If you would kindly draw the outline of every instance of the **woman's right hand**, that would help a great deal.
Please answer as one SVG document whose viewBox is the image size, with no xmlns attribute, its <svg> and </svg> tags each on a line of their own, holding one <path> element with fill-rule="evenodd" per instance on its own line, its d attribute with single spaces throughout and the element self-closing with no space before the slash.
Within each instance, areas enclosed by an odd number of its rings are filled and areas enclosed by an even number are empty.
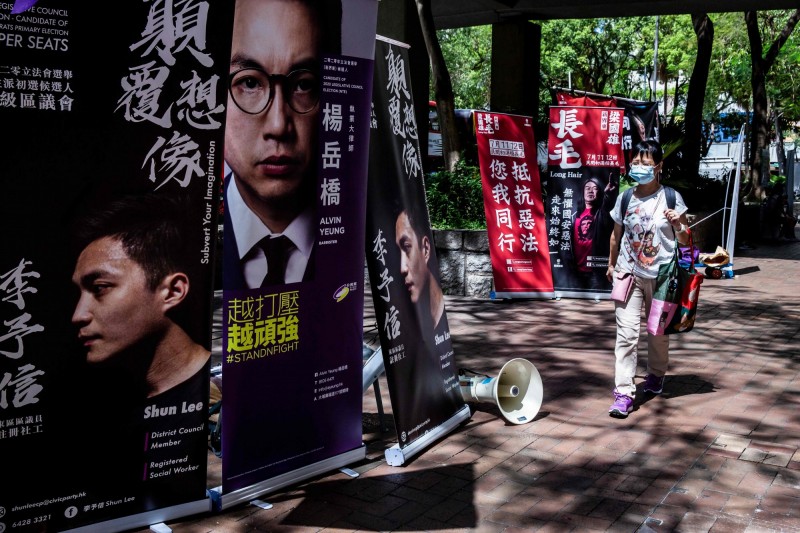
<svg viewBox="0 0 800 533">
<path fill-rule="evenodd" d="M 614 267 L 610 265 L 607 268 L 606 276 L 609 281 L 613 281 L 614 269 Z"/>
</svg>

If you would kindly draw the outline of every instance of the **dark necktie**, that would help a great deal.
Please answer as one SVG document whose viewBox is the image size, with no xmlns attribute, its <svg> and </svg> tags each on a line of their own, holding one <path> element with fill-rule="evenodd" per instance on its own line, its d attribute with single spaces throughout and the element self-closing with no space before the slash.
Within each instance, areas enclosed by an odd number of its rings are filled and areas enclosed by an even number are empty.
<svg viewBox="0 0 800 533">
<path fill-rule="evenodd" d="M 266 237 L 259 242 L 259 245 L 263 250 L 266 256 L 267 262 L 267 273 L 261 285 L 263 287 L 280 284 L 284 283 L 284 278 L 289 249 L 293 246 L 292 240 L 282 235 L 274 238 Z"/>
</svg>

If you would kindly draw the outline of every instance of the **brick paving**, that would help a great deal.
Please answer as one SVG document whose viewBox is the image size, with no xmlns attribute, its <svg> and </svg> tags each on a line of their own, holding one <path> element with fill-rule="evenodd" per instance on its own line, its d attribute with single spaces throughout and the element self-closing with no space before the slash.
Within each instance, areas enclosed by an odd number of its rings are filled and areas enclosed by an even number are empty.
<svg viewBox="0 0 800 533">
<path fill-rule="evenodd" d="M 543 380 L 544 400 L 534 421 L 520 426 L 506 423 L 493 403 L 471 403 L 472 418 L 398 468 L 387 465 L 383 451 L 397 442 L 391 421 L 391 404 L 383 376 L 379 380 L 388 431 L 382 431 L 373 390 L 364 395 L 364 437 L 367 459 L 349 466 L 360 475 L 354 479 L 338 470 L 261 497 L 274 505 L 270 510 L 243 503 L 219 513 L 184 518 L 167 524 L 175 532 L 466 531 L 485 533 L 592 531 L 627 532 L 800 532 L 800 246 L 800 242 L 775 242 L 735 253 L 733 279 L 704 280 L 695 330 L 671 339 L 670 368 L 662 396 L 638 396 L 635 409 L 627 419 L 611 419 L 606 412 L 612 400 L 614 326 L 613 303 L 571 299 L 496 301 L 447 296 L 447 310 L 458 366 L 496 376 L 507 361 L 520 356 L 534 363 Z M 210 454 L 209 487 L 220 485 L 219 459 Z M 368 302 L 365 321 L 373 320 Z M 637 382 L 645 375 L 641 360 Z"/>
</svg>

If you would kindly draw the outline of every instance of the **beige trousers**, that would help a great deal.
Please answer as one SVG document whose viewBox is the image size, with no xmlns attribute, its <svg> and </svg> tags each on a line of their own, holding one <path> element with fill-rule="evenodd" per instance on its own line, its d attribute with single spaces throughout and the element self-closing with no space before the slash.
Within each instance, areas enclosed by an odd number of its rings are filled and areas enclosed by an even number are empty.
<svg viewBox="0 0 800 533">
<path fill-rule="evenodd" d="M 642 325 L 642 310 L 644 306 L 644 326 L 650 309 L 656 279 L 647 279 L 634 276 L 634 285 L 626 302 L 615 302 L 615 312 L 617 331 L 615 350 L 615 386 L 617 391 L 635 398 L 636 388 L 634 380 L 637 367 L 639 338 Z M 669 359 L 668 351 L 669 347 L 669 335 L 663 335 L 655 336 L 646 332 L 648 349 L 647 356 L 647 372 L 660 376 L 666 375 Z"/>
</svg>

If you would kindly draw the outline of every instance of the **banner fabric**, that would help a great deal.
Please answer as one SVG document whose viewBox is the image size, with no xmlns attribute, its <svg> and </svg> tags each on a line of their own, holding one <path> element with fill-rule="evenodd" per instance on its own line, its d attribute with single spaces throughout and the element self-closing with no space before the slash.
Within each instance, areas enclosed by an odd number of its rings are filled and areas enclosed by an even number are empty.
<svg viewBox="0 0 800 533">
<path fill-rule="evenodd" d="M 366 245 L 369 276 L 392 407 L 400 448 L 404 448 L 451 417 L 465 405 L 459 387 L 438 265 L 426 202 L 421 155 L 412 99 L 407 45 L 380 39 L 376 43 L 369 168 Z"/>
<path fill-rule="evenodd" d="M 493 298 L 534 297 L 553 298 L 553 283 L 547 239 L 547 229 L 531 118 L 498 113 L 476 112 L 474 118 L 490 253 L 495 289 L 492 294 Z"/>
</svg>

